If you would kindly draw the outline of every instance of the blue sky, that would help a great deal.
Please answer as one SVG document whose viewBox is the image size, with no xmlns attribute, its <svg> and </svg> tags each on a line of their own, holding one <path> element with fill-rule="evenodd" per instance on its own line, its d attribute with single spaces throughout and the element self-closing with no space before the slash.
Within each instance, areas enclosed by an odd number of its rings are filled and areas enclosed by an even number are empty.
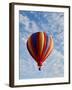
<svg viewBox="0 0 72 90">
<path fill-rule="evenodd" d="M 64 75 L 64 13 L 62 12 L 48 12 L 26 11 L 19 11 L 19 39 L 20 45 L 19 49 L 20 59 L 20 64 L 19 64 L 20 66 L 19 71 L 20 69 L 19 78 L 21 79 L 25 79 L 40 78 L 48 78 L 59 77 L 63 77 Z M 47 58 L 42 67 L 42 69 L 43 70 L 39 71 L 36 63 L 29 53 L 27 49 L 26 44 L 28 37 L 33 33 L 41 31 L 39 32 L 45 32 L 49 35 L 52 34 L 54 39 L 54 48 L 50 56 Z"/>
</svg>

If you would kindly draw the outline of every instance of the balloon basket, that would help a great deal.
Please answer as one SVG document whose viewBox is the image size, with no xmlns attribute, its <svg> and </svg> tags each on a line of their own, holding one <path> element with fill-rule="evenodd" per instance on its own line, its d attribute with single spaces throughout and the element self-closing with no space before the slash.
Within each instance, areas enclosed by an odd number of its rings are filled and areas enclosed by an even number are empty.
<svg viewBox="0 0 72 90">
<path fill-rule="evenodd" d="M 41 71 L 41 67 L 39 67 L 39 71 Z"/>
</svg>

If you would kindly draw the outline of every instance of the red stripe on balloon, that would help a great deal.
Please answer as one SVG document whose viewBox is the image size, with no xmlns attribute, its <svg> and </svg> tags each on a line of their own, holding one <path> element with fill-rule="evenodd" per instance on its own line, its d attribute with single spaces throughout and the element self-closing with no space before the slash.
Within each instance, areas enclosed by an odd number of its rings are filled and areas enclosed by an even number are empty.
<svg viewBox="0 0 72 90">
<path fill-rule="evenodd" d="M 48 49 L 44 57 L 42 62 L 44 62 L 48 56 L 49 56 L 53 49 L 53 40 L 51 36 L 50 39 L 50 44 Z"/>
<path fill-rule="evenodd" d="M 44 31 L 44 44 L 41 56 L 40 57 L 40 58 L 42 62 L 42 58 L 44 57 L 44 54 L 46 46 L 46 33 Z"/>
<path fill-rule="evenodd" d="M 45 36 L 45 41 L 46 45 L 45 43 L 43 54 L 41 60 L 42 58 L 42 63 L 44 60 L 44 58 L 46 54 L 47 50 L 49 47 L 48 48 L 49 41 L 46 33 Z"/>
</svg>

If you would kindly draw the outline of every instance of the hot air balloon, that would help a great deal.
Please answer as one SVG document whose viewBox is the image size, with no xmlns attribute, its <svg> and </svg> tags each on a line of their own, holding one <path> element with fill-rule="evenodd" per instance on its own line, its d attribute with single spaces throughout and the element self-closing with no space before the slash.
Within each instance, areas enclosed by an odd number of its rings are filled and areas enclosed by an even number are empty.
<svg viewBox="0 0 72 90">
<path fill-rule="evenodd" d="M 54 45 L 53 39 L 52 35 L 48 36 L 45 32 L 35 32 L 37 33 L 34 33 L 28 38 L 27 43 L 27 48 L 30 54 L 34 59 L 36 61 L 39 68 L 40 71 L 41 69 L 41 67 L 43 63 L 46 59 L 51 53 L 53 49 Z"/>
</svg>

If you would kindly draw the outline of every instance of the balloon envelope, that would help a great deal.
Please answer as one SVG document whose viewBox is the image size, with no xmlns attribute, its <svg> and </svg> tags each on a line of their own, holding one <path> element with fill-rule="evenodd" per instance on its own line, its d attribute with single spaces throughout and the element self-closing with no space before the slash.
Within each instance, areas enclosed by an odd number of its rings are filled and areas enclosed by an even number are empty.
<svg viewBox="0 0 72 90">
<path fill-rule="evenodd" d="M 44 32 L 38 32 L 33 34 L 28 38 L 27 43 L 27 48 L 30 54 L 34 59 L 37 63 L 39 67 L 39 69 L 40 71 L 40 67 L 42 66 L 42 64 L 50 54 L 52 52 L 54 44 L 52 35 L 51 34 L 49 38 L 48 35 Z"/>
</svg>

